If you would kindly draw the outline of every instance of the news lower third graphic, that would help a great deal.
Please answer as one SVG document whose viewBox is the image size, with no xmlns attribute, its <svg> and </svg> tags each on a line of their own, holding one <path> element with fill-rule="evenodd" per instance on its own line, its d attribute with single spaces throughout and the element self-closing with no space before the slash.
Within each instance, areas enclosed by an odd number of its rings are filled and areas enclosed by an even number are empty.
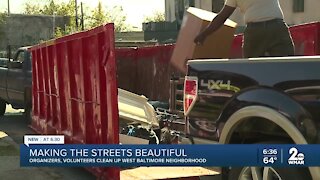
<svg viewBox="0 0 320 180">
<path fill-rule="evenodd" d="M 317 155 L 320 150 L 320 145 L 305 145 L 283 144 L 253 144 L 249 145 L 239 144 L 221 145 L 223 144 L 201 145 L 137 145 L 85 144 L 64 144 L 64 136 L 58 135 L 43 136 L 41 135 L 24 136 L 24 144 L 21 144 L 20 155 L 20 166 L 51 166 L 64 167 L 88 167 L 93 166 L 116 167 L 154 166 L 220 166 L 224 167 L 229 166 L 274 166 L 281 167 L 304 166 L 320 166 L 320 156 Z"/>
</svg>

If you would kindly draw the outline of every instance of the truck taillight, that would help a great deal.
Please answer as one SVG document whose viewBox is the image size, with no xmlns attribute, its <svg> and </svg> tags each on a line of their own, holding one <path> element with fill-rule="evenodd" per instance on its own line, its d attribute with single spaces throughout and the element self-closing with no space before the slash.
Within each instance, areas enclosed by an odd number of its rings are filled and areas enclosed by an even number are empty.
<svg viewBox="0 0 320 180">
<path fill-rule="evenodd" d="M 184 88 L 184 114 L 187 115 L 196 101 L 198 90 L 198 81 L 197 77 L 187 76 L 185 77 Z"/>
</svg>

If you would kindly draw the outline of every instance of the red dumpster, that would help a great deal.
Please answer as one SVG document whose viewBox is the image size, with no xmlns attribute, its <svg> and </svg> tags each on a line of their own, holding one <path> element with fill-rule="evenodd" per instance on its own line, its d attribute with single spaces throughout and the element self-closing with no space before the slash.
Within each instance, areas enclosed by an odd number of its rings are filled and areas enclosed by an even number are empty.
<svg viewBox="0 0 320 180">
<path fill-rule="evenodd" d="M 295 46 L 295 55 L 300 56 L 305 56 L 320 55 L 320 22 L 314 22 L 312 23 L 302 24 L 294 26 L 291 26 L 289 29 L 291 33 Z M 242 58 L 242 44 L 243 36 L 241 33 L 240 35 L 236 35 L 233 41 L 230 54 L 231 54 L 231 58 Z"/>
<path fill-rule="evenodd" d="M 32 74 L 33 78 L 32 83 L 32 101 L 33 105 L 31 126 L 37 133 L 44 134 L 64 134 L 66 143 L 83 144 L 118 144 L 119 140 L 117 92 L 116 69 L 114 50 L 114 29 L 113 24 L 107 24 L 88 31 L 74 34 L 35 46 L 30 49 L 32 54 Z M 89 168 L 99 179 L 119 179 L 119 168 Z"/>
</svg>

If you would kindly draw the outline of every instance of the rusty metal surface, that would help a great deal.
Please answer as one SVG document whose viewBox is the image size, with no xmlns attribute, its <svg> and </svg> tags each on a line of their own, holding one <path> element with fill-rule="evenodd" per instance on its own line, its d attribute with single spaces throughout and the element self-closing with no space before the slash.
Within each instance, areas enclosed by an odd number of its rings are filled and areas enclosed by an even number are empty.
<svg viewBox="0 0 320 180">
<path fill-rule="evenodd" d="M 160 46 L 149 47 L 133 48 L 122 48 L 116 49 L 116 53 L 117 67 L 119 87 L 120 88 L 139 94 L 143 94 L 151 100 L 169 101 L 169 84 L 172 74 L 179 75 L 183 75 L 170 64 L 170 59 L 174 46 L 175 45 L 162 45 Z"/>
</svg>

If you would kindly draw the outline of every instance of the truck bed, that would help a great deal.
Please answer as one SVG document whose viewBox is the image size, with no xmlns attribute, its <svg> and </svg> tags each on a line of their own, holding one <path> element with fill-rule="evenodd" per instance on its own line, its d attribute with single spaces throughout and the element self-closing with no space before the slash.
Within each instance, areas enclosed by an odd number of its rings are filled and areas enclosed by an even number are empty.
<svg viewBox="0 0 320 180">
<path fill-rule="evenodd" d="M 292 84 L 294 84 L 290 81 L 302 81 L 303 83 L 307 83 L 314 86 L 316 85 L 320 85 L 320 81 L 313 81 L 320 78 L 320 56 L 298 56 L 294 57 L 289 57 L 265 58 L 235 59 L 229 60 L 225 59 L 221 60 L 193 60 L 187 61 L 192 70 L 190 76 L 198 76 L 199 79 L 204 78 L 213 78 L 207 73 L 218 71 L 226 73 L 230 72 L 230 76 L 235 75 L 235 76 L 240 75 L 244 78 L 249 78 L 254 81 L 260 85 L 265 85 L 269 86 L 278 87 L 282 85 L 286 82 Z M 282 89 L 287 87 L 279 87 Z M 299 83 L 294 85 L 299 86 Z"/>
</svg>

